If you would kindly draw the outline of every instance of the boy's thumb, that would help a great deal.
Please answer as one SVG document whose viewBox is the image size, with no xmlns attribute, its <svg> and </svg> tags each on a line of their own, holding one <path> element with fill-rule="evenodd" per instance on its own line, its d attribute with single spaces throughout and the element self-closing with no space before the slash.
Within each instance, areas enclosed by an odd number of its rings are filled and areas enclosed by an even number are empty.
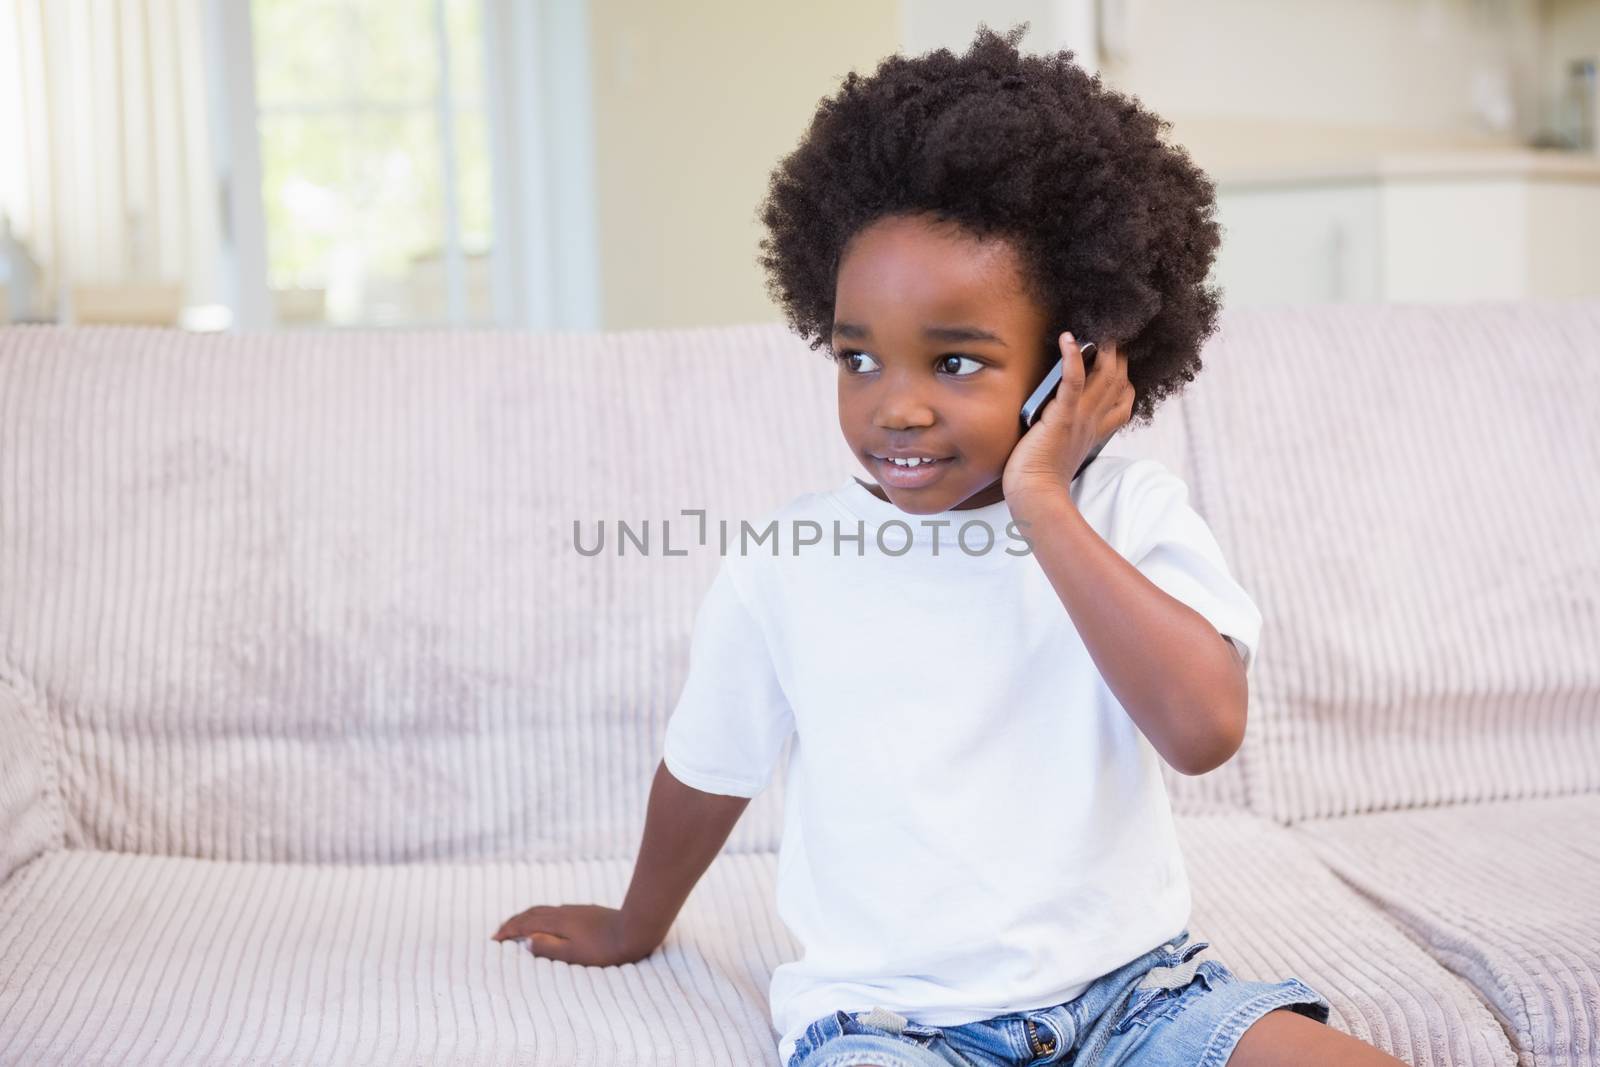
<svg viewBox="0 0 1600 1067">
<path fill-rule="evenodd" d="M 564 960 L 569 940 L 562 936 L 540 931 L 529 934 L 524 940 L 527 948 L 533 955 L 560 960 Z"/>
</svg>

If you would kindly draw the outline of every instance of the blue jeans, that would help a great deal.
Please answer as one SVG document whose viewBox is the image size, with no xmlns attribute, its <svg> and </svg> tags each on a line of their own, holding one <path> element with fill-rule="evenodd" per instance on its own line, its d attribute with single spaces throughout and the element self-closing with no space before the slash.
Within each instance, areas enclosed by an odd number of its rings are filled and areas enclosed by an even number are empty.
<svg viewBox="0 0 1600 1067">
<path fill-rule="evenodd" d="M 961 1025 L 940 1027 L 910 1023 L 904 1016 L 880 1007 L 851 1013 L 840 1010 L 809 1023 L 785 1067 L 850 1067 L 866 1063 L 886 1067 L 1019 1067 L 1059 1063 L 1065 1067 L 1223 1067 L 1245 1030 L 1270 1010 L 1286 1007 L 1327 1024 L 1332 1005 L 1296 977 L 1275 983 L 1239 980 L 1217 959 L 1194 959 L 1210 942 L 1188 942 L 1186 929 L 1174 939 L 1092 982 L 1079 997 L 1058 1005 L 1010 1013 Z"/>
</svg>

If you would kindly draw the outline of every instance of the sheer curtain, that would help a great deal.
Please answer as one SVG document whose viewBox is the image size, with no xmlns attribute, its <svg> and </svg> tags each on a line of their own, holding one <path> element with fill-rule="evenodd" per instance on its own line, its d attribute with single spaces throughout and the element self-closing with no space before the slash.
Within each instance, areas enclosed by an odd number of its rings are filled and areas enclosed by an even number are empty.
<svg viewBox="0 0 1600 1067">
<path fill-rule="evenodd" d="M 186 306 L 220 303 L 220 210 L 208 125 L 203 0 L 0 0 L 0 209 L 43 268 L 45 297 L 65 303 L 57 312 L 69 316 L 74 288 L 177 286 Z"/>
</svg>

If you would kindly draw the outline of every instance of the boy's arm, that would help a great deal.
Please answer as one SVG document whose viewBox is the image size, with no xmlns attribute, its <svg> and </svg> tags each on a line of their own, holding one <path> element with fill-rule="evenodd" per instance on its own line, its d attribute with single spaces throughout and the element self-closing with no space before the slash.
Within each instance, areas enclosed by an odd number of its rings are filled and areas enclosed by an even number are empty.
<svg viewBox="0 0 1600 1067">
<path fill-rule="evenodd" d="M 660 945 L 693 888 L 717 855 L 752 798 L 709 793 L 688 786 L 673 776 L 662 761 L 657 768 L 650 793 L 642 840 L 631 882 L 621 909 L 624 939 L 642 959 Z"/>
<path fill-rule="evenodd" d="M 1012 508 L 1028 537 L 1033 553 L 1069 613 L 1093 661 L 1117 699 L 1168 764 L 1186 775 L 1201 775 L 1225 763 L 1243 743 L 1247 709 L 1247 675 L 1237 651 L 1204 616 L 1160 588 L 1095 532 L 1065 492 Z"/>
<path fill-rule="evenodd" d="M 649 799 L 643 838 L 628 893 L 621 909 L 595 904 L 534 905 L 504 922 L 492 940 L 525 942 L 536 955 L 581 965 L 609 966 L 641 960 L 660 946 L 688 895 L 724 843 L 751 798 L 702 792 L 675 779 L 663 762 L 658 765 Z"/>
</svg>

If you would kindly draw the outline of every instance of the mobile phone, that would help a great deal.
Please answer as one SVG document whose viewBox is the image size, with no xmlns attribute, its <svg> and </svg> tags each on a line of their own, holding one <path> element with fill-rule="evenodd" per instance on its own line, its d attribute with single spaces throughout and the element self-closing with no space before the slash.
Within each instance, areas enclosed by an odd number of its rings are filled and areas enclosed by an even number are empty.
<svg viewBox="0 0 1600 1067">
<path fill-rule="evenodd" d="M 1021 410 L 1020 418 L 1024 434 L 1038 421 L 1046 401 L 1055 394 L 1062 376 L 1062 361 L 1058 358 L 1052 362 L 1050 370 L 1040 384 L 1026 400 Z M 1080 355 L 1084 363 L 1086 375 L 1093 368 L 1097 347 L 1093 341 L 1080 346 Z M 1073 476 L 1074 481 L 1100 453 L 1107 442 L 1103 441 L 1092 449 Z"/>
</svg>

